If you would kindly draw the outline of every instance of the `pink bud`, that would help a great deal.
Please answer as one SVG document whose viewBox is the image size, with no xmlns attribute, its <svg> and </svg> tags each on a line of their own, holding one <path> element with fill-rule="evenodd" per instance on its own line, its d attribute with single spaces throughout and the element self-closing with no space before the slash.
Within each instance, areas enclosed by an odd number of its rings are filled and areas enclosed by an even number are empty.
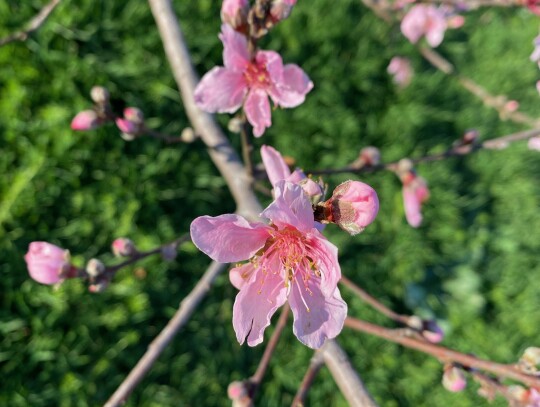
<svg viewBox="0 0 540 407">
<path fill-rule="evenodd" d="M 63 279 L 65 274 L 69 272 L 71 268 L 69 251 L 49 243 L 45 242 L 31 242 L 28 251 L 24 257 L 27 264 L 27 267 L 31 278 L 40 283 L 49 285 L 57 283 Z"/>
<path fill-rule="evenodd" d="M 532 150 L 540 151 L 540 137 L 533 137 L 528 140 L 528 148 Z"/>
<path fill-rule="evenodd" d="M 363 148 L 360 153 L 360 158 L 363 162 L 365 166 L 374 166 L 379 164 L 381 159 L 381 154 L 378 148 L 370 146 Z"/>
<path fill-rule="evenodd" d="M 230 383 L 227 390 L 228 396 L 231 400 L 238 399 L 239 399 L 248 395 L 248 393 L 245 382 L 237 381 L 233 381 L 235 382 Z"/>
<path fill-rule="evenodd" d="M 438 343 L 442 341 L 444 337 L 444 332 L 440 326 L 433 320 L 423 320 L 423 329 L 421 333 L 424 338 L 428 341 L 432 343 Z"/>
<path fill-rule="evenodd" d="M 411 171 L 399 174 L 403 184 L 403 193 L 405 213 L 408 223 L 413 227 L 419 227 L 422 221 L 421 207 L 423 203 L 429 199 L 429 190 L 426 182 L 423 178 L 418 176 L 411 169 Z"/>
<path fill-rule="evenodd" d="M 409 85 L 413 76 L 413 72 L 411 64 L 409 59 L 402 57 L 396 56 L 391 59 L 390 63 L 387 68 L 387 72 L 393 76 L 393 80 L 399 87 L 403 88 Z"/>
<path fill-rule="evenodd" d="M 293 6 L 295 5 L 297 0 L 274 0 L 271 5 L 270 14 L 272 18 L 275 23 L 279 21 L 283 20 L 289 17 L 289 16 L 292 11 Z"/>
<path fill-rule="evenodd" d="M 137 253 L 134 243 L 130 239 L 126 238 L 118 238 L 113 241 L 112 246 L 112 251 L 116 257 L 130 257 Z"/>
<path fill-rule="evenodd" d="M 131 121 L 127 120 L 123 118 L 117 118 L 115 121 L 118 128 L 124 133 L 132 135 L 138 133 L 139 127 L 138 125 Z"/>
<path fill-rule="evenodd" d="M 379 201 L 375 190 L 367 184 L 357 181 L 346 181 L 338 186 L 334 191 L 332 197 L 326 202 L 325 206 L 331 210 L 331 220 L 343 229 L 352 235 L 362 232 L 376 217 L 379 209 Z"/>
<path fill-rule="evenodd" d="M 123 110 L 125 120 L 126 119 L 136 124 L 140 124 L 144 123 L 144 115 L 142 111 L 138 108 L 136 107 L 128 107 Z"/>
<path fill-rule="evenodd" d="M 223 0 L 221 11 L 221 18 L 223 22 L 232 26 L 236 30 L 243 27 L 247 24 L 247 18 L 250 6 L 248 0 Z"/>
<path fill-rule="evenodd" d="M 459 392 L 463 390 L 466 386 L 467 382 L 466 383 L 466 378 L 463 370 L 455 366 L 448 366 L 444 371 L 442 382 L 443 386 L 449 391 L 454 392 Z"/>
<path fill-rule="evenodd" d="M 78 131 L 85 131 L 92 130 L 100 126 L 101 122 L 96 112 L 92 110 L 85 110 L 78 113 L 73 119 L 71 123 L 71 129 Z"/>
<path fill-rule="evenodd" d="M 504 108 L 506 111 L 511 113 L 517 111 L 519 107 L 519 102 L 515 100 L 509 100 L 504 106 Z"/>
<path fill-rule="evenodd" d="M 86 266 L 86 272 L 90 277 L 95 278 L 99 276 L 105 272 L 106 268 L 104 264 L 99 260 L 94 258 L 89 260 Z"/>
</svg>

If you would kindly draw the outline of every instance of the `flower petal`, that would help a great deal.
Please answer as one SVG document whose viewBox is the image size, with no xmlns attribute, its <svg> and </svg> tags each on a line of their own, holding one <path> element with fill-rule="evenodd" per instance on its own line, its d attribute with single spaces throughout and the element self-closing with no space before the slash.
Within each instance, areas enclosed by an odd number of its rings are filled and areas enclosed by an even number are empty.
<svg viewBox="0 0 540 407">
<path fill-rule="evenodd" d="M 212 113 L 233 113 L 242 105 L 243 99 L 247 91 L 247 85 L 241 72 L 234 71 L 221 67 L 216 67 L 205 74 L 195 89 L 194 96 L 197 106 L 203 110 Z"/>
<path fill-rule="evenodd" d="M 271 126 L 271 113 L 270 104 L 266 92 L 262 89 L 251 89 L 244 104 L 244 108 L 248 121 L 254 127 L 253 132 L 255 137 L 261 137 L 266 128 Z"/>
<path fill-rule="evenodd" d="M 236 298 L 233 309 L 233 326 L 239 343 L 243 344 L 246 339 L 249 346 L 255 346 L 262 342 L 265 328 L 270 324 L 270 320 L 272 316 L 279 307 L 284 304 L 287 298 L 287 289 L 283 283 L 283 277 L 276 271 L 269 271 L 256 269 L 252 279 L 242 287 Z M 276 270 L 280 269 L 276 263 L 276 268 L 271 268 Z"/>
<path fill-rule="evenodd" d="M 338 259 L 338 248 L 330 242 L 315 228 L 311 231 L 310 246 L 312 251 L 310 254 L 316 263 L 316 266 L 321 273 L 320 286 L 322 294 L 326 297 L 330 297 L 334 292 L 341 277 L 341 271 Z"/>
<path fill-rule="evenodd" d="M 225 24 L 221 26 L 222 30 L 219 37 L 224 46 L 223 56 L 224 66 L 230 70 L 243 72 L 249 63 L 249 55 L 246 37 L 243 35 L 235 31 L 231 26 Z"/>
<path fill-rule="evenodd" d="M 403 190 L 404 208 L 407 221 L 412 227 L 419 227 L 422 221 L 421 204 L 418 198 L 414 189 L 404 185 Z"/>
<path fill-rule="evenodd" d="M 263 145 L 261 148 L 261 156 L 269 179 L 272 185 L 276 184 L 279 181 L 283 180 L 288 177 L 291 173 L 290 169 L 285 162 L 282 156 L 277 150 L 270 146 Z"/>
<path fill-rule="evenodd" d="M 283 64 L 281 56 L 277 52 L 273 51 L 258 51 L 255 57 L 255 61 L 256 65 L 260 67 L 264 67 L 268 73 L 270 77 L 270 81 L 274 83 L 281 82 L 283 75 Z"/>
<path fill-rule="evenodd" d="M 274 86 L 268 90 L 269 93 L 274 103 L 279 106 L 286 108 L 292 108 L 302 104 L 305 100 L 305 96 L 313 87 L 313 83 L 301 68 L 294 64 L 288 64 L 283 68 L 281 78 L 279 81 L 275 81 Z"/>
<path fill-rule="evenodd" d="M 309 291 L 305 288 L 302 281 L 293 283 L 289 297 L 289 301 L 294 318 L 293 329 L 294 334 L 299 340 L 310 348 L 317 349 L 323 345 L 326 339 L 331 339 L 337 336 L 341 332 L 347 313 L 347 304 L 342 300 L 338 287 L 331 297 L 325 297 L 320 290 L 320 287 L 315 284 L 309 284 L 313 279 L 307 281 Z"/>
<path fill-rule="evenodd" d="M 265 245 L 265 243 L 269 236 L 268 231 L 270 228 L 262 223 L 251 223 L 239 215 L 227 214 L 216 217 L 204 216 L 195 219 L 192 223 L 190 229 L 192 241 L 198 248 L 214 260 L 219 262 L 226 263 L 240 261 L 250 258 Z"/>
<path fill-rule="evenodd" d="M 305 194 L 301 186 L 285 181 L 279 181 L 274 187 L 275 195 L 276 199 L 260 215 L 269 219 L 275 224 L 280 227 L 293 226 L 303 232 L 309 232 L 314 226 L 314 218 L 312 206 L 309 200 Z"/>
<path fill-rule="evenodd" d="M 245 285 L 247 281 L 249 281 L 255 269 L 252 263 L 249 262 L 238 266 L 231 269 L 229 273 L 229 278 L 232 285 L 239 290 Z"/>
</svg>

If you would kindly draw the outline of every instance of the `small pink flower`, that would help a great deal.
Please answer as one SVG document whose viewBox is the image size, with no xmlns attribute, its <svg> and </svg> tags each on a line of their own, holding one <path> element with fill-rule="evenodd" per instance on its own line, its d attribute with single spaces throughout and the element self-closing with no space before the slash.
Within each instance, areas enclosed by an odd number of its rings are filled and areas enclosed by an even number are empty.
<svg viewBox="0 0 540 407">
<path fill-rule="evenodd" d="M 270 14 L 275 24 L 276 23 L 289 17 L 291 13 L 293 6 L 296 4 L 297 0 L 274 0 L 271 5 Z"/>
<path fill-rule="evenodd" d="M 232 283 L 240 290 L 235 301 L 233 311 L 233 326 L 240 344 L 247 340 L 249 347 L 262 343 L 264 330 L 270 323 L 271 315 L 288 300 L 294 317 L 293 332 L 301 342 L 312 348 L 320 348 L 327 338 L 333 338 L 341 332 L 347 312 L 347 305 L 341 298 L 337 284 L 341 277 L 336 248 L 315 228 L 312 206 L 301 187 L 290 182 L 280 181 L 274 186 L 276 199 L 261 215 L 271 221 L 270 226 L 263 223 L 251 223 L 237 215 L 222 215 L 217 217 L 203 216 L 194 220 L 191 226 L 192 241 L 199 249 L 218 262 L 236 262 L 249 259 L 249 263 L 237 266 L 231 274 Z"/>
<path fill-rule="evenodd" d="M 136 136 L 142 133 L 144 129 L 144 116 L 142 112 L 139 108 L 133 107 L 126 107 L 123 112 L 124 116 L 123 118 L 117 118 L 115 121 L 118 128 L 125 134 L 129 136 Z"/>
<path fill-rule="evenodd" d="M 428 43 L 433 47 L 437 47 L 442 41 L 447 27 L 447 23 L 444 11 L 432 5 L 417 4 L 410 9 L 401 22 L 401 32 L 413 43 L 417 43 L 422 36 L 425 36 Z"/>
<path fill-rule="evenodd" d="M 221 17 L 222 21 L 232 27 L 236 30 L 240 29 L 247 24 L 247 18 L 250 7 L 248 0 L 223 0 L 221 11 Z"/>
<path fill-rule="evenodd" d="M 112 246 L 112 251 L 116 257 L 128 257 L 132 256 L 138 252 L 134 245 L 133 241 L 127 238 L 118 238 L 113 241 Z"/>
<path fill-rule="evenodd" d="M 540 407 L 540 391 L 535 388 L 530 388 L 527 392 L 527 403 L 526 407 Z"/>
<path fill-rule="evenodd" d="M 72 119 L 71 126 L 72 129 L 78 131 L 86 131 L 95 129 L 101 125 L 101 121 L 98 117 L 97 113 L 93 110 L 85 110 L 80 112 Z"/>
<path fill-rule="evenodd" d="M 394 56 L 391 61 L 386 71 L 393 76 L 393 81 L 399 86 L 403 88 L 409 85 L 411 81 L 413 75 L 413 71 L 409 59 L 402 57 Z"/>
<path fill-rule="evenodd" d="M 40 283 L 50 285 L 57 283 L 63 280 L 72 267 L 69 260 L 69 251 L 49 243 L 45 242 L 31 242 L 28 251 L 24 257 L 27 264 L 27 267 L 31 278 Z"/>
<path fill-rule="evenodd" d="M 528 148 L 532 150 L 540 151 L 540 137 L 536 136 L 538 137 L 533 137 L 528 140 Z"/>
<path fill-rule="evenodd" d="M 358 181 L 346 181 L 335 188 L 332 196 L 325 204 L 331 214 L 331 221 L 337 224 L 338 226 L 352 235 L 362 232 L 368 225 L 372 223 L 378 214 L 379 206 L 378 196 L 373 188 L 366 184 Z"/>
<path fill-rule="evenodd" d="M 422 221 L 421 207 L 423 202 L 427 201 L 429 197 L 429 192 L 427 184 L 423 178 L 418 176 L 412 171 L 402 177 L 403 185 L 403 193 L 405 213 L 408 223 L 413 227 L 419 227 Z"/>
<path fill-rule="evenodd" d="M 310 197 L 321 197 L 323 194 L 323 190 L 319 184 L 306 176 L 302 170 L 298 169 L 291 173 L 289 168 L 282 156 L 277 150 L 270 146 L 263 145 L 261 148 L 261 156 L 269 179 L 272 185 L 276 185 L 280 181 L 285 180 L 302 186 L 305 193 Z"/>
<path fill-rule="evenodd" d="M 223 58 L 225 67 L 215 67 L 203 76 L 195 91 L 195 102 L 203 110 L 213 113 L 233 113 L 243 105 L 248 121 L 254 128 L 254 135 L 259 138 L 271 124 L 271 109 L 268 97 L 272 99 L 275 105 L 286 108 L 296 107 L 305 101 L 305 95 L 312 89 L 313 84 L 301 68 L 293 64 L 283 65 L 281 57 L 278 53 L 271 51 L 257 51 L 254 58 L 250 61 L 246 37 L 235 31 L 229 25 L 222 25 L 222 32 L 219 36 L 224 46 Z"/>
<path fill-rule="evenodd" d="M 467 383 L 465 375 L 462 369 L 455 366 L 448 366 L 444 371 L 442 383 L 444 387 L 448 390 L 452 392 L 459 392 L 465 389 Z"/>
</svg>

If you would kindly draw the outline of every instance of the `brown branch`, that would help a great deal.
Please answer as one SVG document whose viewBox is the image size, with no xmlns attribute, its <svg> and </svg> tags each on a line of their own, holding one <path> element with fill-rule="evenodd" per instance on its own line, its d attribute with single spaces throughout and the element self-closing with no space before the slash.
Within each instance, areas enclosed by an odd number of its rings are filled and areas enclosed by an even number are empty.
<svg viewBox="0 0 540 407">
<path fill-rule="evenodd" d="M 350 406 L 377 407 L 377 406 L 366 389 L 360 377 L 353 367 L 346 354 L 335 340 L 327 340 L 320 351 L 323 354 L 324 360 L 338 386 L 348 402 Z"/>
<path fill-rule="evenodd" d="M 104 407 L 116 407 L 122 405 L 153 365 L 157 359 L 179 331 L 187 322 L 194 311 L 210 289 L 214 280 L 226 266 L 225 264 L 212 262 L 202 278 L 180 304 L 180 306 L 173 317 L 166 326 L 152 342 L 143 356 L 118 388 L 105 404 Z"/>
<path fill-rule="evenodd" d="M 26 28 L 24 30 L 13 33 L 8 36 L 4 38 L 0 39 L 0 47 L 14 41 L 25 41 L 29 35 L 40 28 L 44 23 L 49 16 L 57 6 L 61 0 L 53 0 L 42 8 L 37 15 L 36 15 L 26 24 Z"/>
<path fill-rule="evenodd" d="M 280 316 L 273 333 L 267 345 L 263 355 L 260 361 L 257 369 L 253 376 L 249 379 L 250 387 L 250 398 L 254 399 L 273 355 L 283 330 L 286 326 L 290 308 L 289 304 L 287 302 L 283 308 Z"/>
<path fill-rule="evenodd" d="M 422 157 L 411 159 L 414 165 L 428 162 L 439 161 L 453 157 L 465 156 L 483 149 L 499 149 L 513 142 L 521 141 L 529 139 L 533 137 L 540 136 L 540 127 L 535 129 L 523 131 L 487 140 L 476 144 L 462 145 L 458 145 L 450 148 L 444 152 L 440 153 L 426 155 Z M 309 170 L 305 171 L 307 174 L 318 175 L 328 175 L 344 173 L 370 173 L 385 170 L 395 172 L 400 160 L 388 163 L 382 163 L 377 165 L 354 168 L 350 166 L 334 169 Z"/>
<path fill-rule="evenodd" d="M 310 364 L 304 376 L 301 384 L 290 407 L 303 407 L 306 396 L 318 373 L 324 363 L 324 359 L 322 353 L 318 351 L 316 351 L 311 359 Z"/>
<path fill-rule="evenodd" d="M 526 2 L 523 0 L 421 0 L 416 3 L 426 3 L 428 4 L 437 3 L 459 7 L 465 6 L 467 10 L 471 10 L 483 7 L 524 7 Z"/>
<path fill-rule="evenodd" d="M 448 348 L 402 335 L 394 330 L 385 328 L 360 320 L 349 317 L 345 321 L 345 326 L 356 330 L 374 335 L 433 356 L 443 363 L 454 362 L 458 363 L 469 368 L 475 368 L 493 373 L 500 377 L 513 379 L 521 382 L 529 386 L 540 387 L 540 378 L 530 375 L 524 373 L 512 365 L 501 364 L 458 352 Z"/>
</svg>

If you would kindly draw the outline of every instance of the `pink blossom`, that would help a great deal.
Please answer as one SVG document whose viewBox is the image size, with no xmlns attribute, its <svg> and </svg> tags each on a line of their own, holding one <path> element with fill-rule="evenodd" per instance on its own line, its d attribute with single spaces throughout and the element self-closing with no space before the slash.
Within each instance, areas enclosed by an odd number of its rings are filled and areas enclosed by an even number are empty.
<svg viewBox="0 0 540 407">
<path fill-rule="evenodd" d="M 247 119 L 254 128 L 254 135 L 259 138 L 271 124 L 271 109 L 268 97 L 270 97 L 275 105 L 286 108 L 296 107 L 305 101 L 305 95 L 312 89 L 313 84 L 301 68 L 293 64 L 283 65 L 281 57 L 278 53 L 271 51 L 257 51 L 254 58 L 250 61 L 246 37 L 235 31 L 229 25 L 222 25 L 222 32 L 219 36 L 224 46 L 223 58 L 225 67 L 215 67 L 203 76 L 195 91 L 195 101 L 200 108 L 210 113 L 233 113 L 243 105 Z"/>
<path fill-rule="evenodd" d="M 387 70 L 389 74 L 393 75 L 393 79 L 395 83 L 399 86 L 403 88 L 409 85 L 411 81 L 413 75 L 413 71 L 409 59 L 403 57 L 395 56 L 391 60 Z"/>
<path fill-rule="evenodd" d="M 405 213 L 408 223 L 413 227 L 419 227 L 422 221 L 421 207 L 423 202 L 427 201 L 429 197 L 429 192 L 427 184 L 423 178 L 418 176 L 412 171 L 403 178 L 403 193 Z"/>
<path fill-rule="evenodd" d="M 116 257 L 128 257 L 132 256 L 138 252 L 134 245 L 133 241 L 127 238 L 118 238 L 113 241 L 112 246 L 112 251 Z"/>
<path fill-rule="evenodd" d="M 340 333 L 347 313 L 347 305 L 341 298 L 337 285 L 341 275 L 340 267 L 337 258 L 337 248 L 329 242 L 324 237 L 314 226 L 314 218 L 311 204 L 300 186 L 281 180 L 274 186 L 276 198 L 260 215 L 270 220 L 270 225 L 249 222 L 240 216 L 229 214 L 216 217 L 203 216 L 194 220 L 191 226 L 191 236 L 194 243 L 199 249 L 218 262 L 234 262 L 249 260 L 246 264 L 237 266 L 231 274 L 231 279 L 239 291 L 233 307 L 233 326 L 240 344 L 247 340 L 249 347 L 262 343 L 264 330 L 270 323 L 271 315 L 288 300 L 294 317 L 293 332 L 301 342 L 312 348 L 320 348 L 327 338 L 333 338 Z"/>
<path fill-rule="evenodd" d="M 535 388 L 530 388 L 527 393 L 527 403 L 526 407 L 540 407 L 540 391 Z"/>
<path fill-rule="evenodd" d="M 31 242 L 28 251 L 24 257 L 31 278 L 40 283 L 49 285 L 57 283 L 63 280 L 66 276 L 65 274 L 69 272 L 71 268 L 69 251 L 63 249 L 47 242 Z"/>
<path fill-rule="evenodd" d="M 134 136 L 138 135 L 143 132 L 144 128 L 144 115 L 140 109 L 136 107 L 128 107 L 124 109 L 123 114 L 124 114 L 123 118 L 117 118 L 115 121 L 118 128 L 125 134 L 129 136 Z"/>
<path fill-rule="evenodd" d="M 247 17 L 250 7 L 248 0 L 223 0 L 221 11 L 221 18 L 224 23 L 228 24 L 236 30 L 242 28 L 247 22 Z"/>
<path fill-rule="evenodd" d="M 298 169 L 291 173 L 289 168 L 282 156 L 277 150 L 270 146 L 263 145 L 261 148 L 261 156 L 269 179 L 272 185 L 276 185 L 279 181 L 284 180 L 301 185 L 305 193 L 310 197 L 321 197 L 323 193 L 321 186 L 310 178 L 308 178 L 302 170 Z"/>
<path fill-rule="evenodd" d="M 422 36 L 425 36 L 428 43 L 433 47 L 437 47 L 442 41 L 447 27 L 447 23 L 444 11 L 432 5 L 417 4 L 410 9 L 401 22 L 401 32 L 413 43 L 417 43 Z"/>
<path fill-rule="evenodd" d="M 374 221 L 378 213 L 379 207 L 379 202 L 378 197 L 374 189 L 370 186 L 364 183 L 357 181 L 346 181 L 335 188 L 332 196 L 325 204 L 331 214 L 331 221 L 335 223 L 344 230 L 353 235 L 360 233 L 370 224 Z"/>
<path fill-rule="evenodd" d="M 72 129 L 78 131 L 86 131 L 95 129 L 101 125 L 101 121 L 98 117 L 97 113 L 93 110 L 85 110 L 80 112 L 72 119 L 71 126 Z"/>
<path fill-rule="evenodd" d="M 530 57 L 530 60 L 533 62 L 539 62 L 540 60 L 540 36 L 539 34 L 533 41 L 534 49 Z"/>
</svg>

